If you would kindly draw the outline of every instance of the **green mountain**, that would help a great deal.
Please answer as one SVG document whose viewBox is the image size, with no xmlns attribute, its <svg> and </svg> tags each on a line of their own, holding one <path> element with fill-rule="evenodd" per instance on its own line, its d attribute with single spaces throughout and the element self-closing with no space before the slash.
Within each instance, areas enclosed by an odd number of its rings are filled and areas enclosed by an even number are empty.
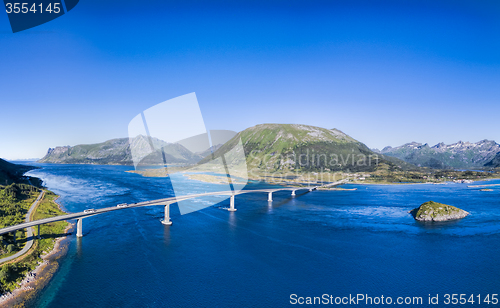
<svg viewBox="0 0 500 308">
<path fill-rule="evenodd" d="M 268 172 L 283 171 L 347 171 L 351 172 L 370 171 L 375 171 L 383 166 L 390 169 L 416 169 L 416 167 L 395 158 L 391 158 L 375 153 L 365 145 L 337 129 L 327 129 L 308 125 L 286 124 L 262 124 L 247 129 L 239 133 L 210 156 L 205 158 L 201 163 L 207 162 L 211 159 L 218 158 L 224 154 L 226 160 L 233 165 L 241 164 L 241 156 L 236 153 L 232 154 L 232 150 L 241 140 L 245 154 L 247 167 L 251 170 L 255 169 Z"/>
<path fill-rule="evenodd" d="M 37 167 L 14 164 L 6 161 L 0 158 L 0 185 L 9 185 L 13 183 L 29 183 L 29 180 L 32 180 L 32 185 L 40 185 L 38 179 L 29 177 L 24 177 L 23 174 L 28 171 L 36 168 Z"/>
<path fill-rule="evenodd" d="M 113 139 L 102 143 L 71 146 L 62 146 L 54 148 L 50 148 L 45 156 L 37 162 L 44 163 L 77 164 L 131 164 L 132 162 L 130 154 L 127 150 L 129 146 L 128 142 L 128 138 L 121 138 L 119 139 Z"/>
<path fill-rule="evenodd" d="M 132 150 L 134 153 L 135 157 L 142 157 L 141 164 L 158 164 L 163 162 L 163 155 L 169 163 L 187 164 L 199 161 L 202 157 L 191 152 L 180 144 L 169 144 L 161 140 L 154 138 L 150 138 L 140 135 L 132 139 L 126 138 L 113 139 L 97 144 L 85 144 L 73 146 L 63 146 L 49 149 L 46 155 L 37 162 L 44 163 L 73 164 L 127 165 L 133 165 L 133 161 Z M 151 153 L 151 147 L 158 149 L 161 148 L 164 152 L 157 150 Z"/>
<path fill-rule="evenodd" d="M 447 145 L 440 143 L 431 147 L 427 144 L 423 144 L 414 142 L 406 144 L 402 146 L 393 148 L 388 146 L 380 152 L 385 155 L 395 157 L 417 166 L 444 169 L 450 168 L 461 169 L 482 168 L 494 159 L 495 156 L 500 153 L 500 146 L 495 141 L 483 140 L 476 143 L 465 142 L 459 141 L 458 143 Z"/>
</svg>

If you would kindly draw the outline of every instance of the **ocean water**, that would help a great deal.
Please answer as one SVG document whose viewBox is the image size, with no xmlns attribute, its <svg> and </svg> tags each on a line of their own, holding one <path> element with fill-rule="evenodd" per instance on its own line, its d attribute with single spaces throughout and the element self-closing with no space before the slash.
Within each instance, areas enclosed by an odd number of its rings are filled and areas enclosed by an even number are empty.
<svg viewBox="0 0 500 308">
<path fill-rule="evenodd" d="M 195 200 L 216 205 L 182 216 L 174 205 L 171 209 L 172 227 L 164 226 L 159 221 L 163 216 L 163 206 L 128 209 L 83 219 L 83 238 L 71 237 L 68 253 L 50 284 L 31 305 L 35 307 L 281 307 L 290 305 L 290 295 L 317 297 L 327 294 L 336 297 L 363 294 L 373 297 L 423 297 L 423 304 L 410 306 L 428 307 L 428 297 L 439 295 L 439 306 L 444 306 L 445 294 L 488 295 L 500 293 L 500 187 L 493 187 L 493 192 L 482 192 L 462 184 L 443 185 L 343 185 L 357 191 L 329 191 L 299 192 L 295 198 L 288 191 L 273 194 L 274 203 L 267 203 L 267 193 L 246 194 L 236 197 L 237 212 L 231 213 L 221 208 L 229 206 L 228 199 Z M 41 165 L 42 169 L 31 171 L 30 175 L 42 178 L 48 188 L 61 196 L 60 202 L 69 212 L 168 197 L 174 195 L 167 178 L 145 178 L 125 171 L 132 168 L 123 166 Z M 429 200 L 450 204 L 469 211 L 471 215 L 459 221 L 425 224 L 414 221 L 408 211 Z M 205 185 L 186 180 L 186 192 L 202 192 Z M 264 187 L 259 184 L 249 184 L 248 189 Z M 359 306 L 373 306 L 360 301 Z M 473 306 L 468 302 L 460 307 Z"/>
</svg>

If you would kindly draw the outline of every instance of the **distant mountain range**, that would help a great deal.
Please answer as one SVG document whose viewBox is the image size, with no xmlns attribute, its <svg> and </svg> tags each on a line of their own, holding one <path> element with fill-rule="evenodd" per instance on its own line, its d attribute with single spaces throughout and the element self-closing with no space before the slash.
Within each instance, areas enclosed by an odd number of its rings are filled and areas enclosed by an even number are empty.
<svg viewBox="0 0 500 308">
<path fill-rule="evenodd" d="M 37 162 L 44 163 L 75 164 L 98 164 L 105 165 L 109 164 L 116 165 L 133 165 L 131 149 L 132 147 L 136 154 L 149 153 L 152 145 L 156 148 L 162 148 L 163 152 L 157 151 L 145 157 L 142 162 L 153 164 L 163 161 L 163 155 L 165 155 L 166 160 L 171 163 L 187 164 L 199 162 L 203 156 L 191 152 L 180 144 L 168 144 L 167 142 L 154 138 L 149 139 L 148 137 L 140 135 L 130 140 L 127 138 L 121 138 L 109 140 L 102 143 L 71 146 L 61 146 L 54 148 L 50 148 L 45 156 Z"/>
<path fill-rule="evenodd" d="M 307 171 L 349 171 L 354 172 L 375 171 L 382 166 L 390 171 L 396 168 L 407 170 L 425 167 L 440 169 L 472 169 L 500 167 L 500 145 L 494 141 L 483 140 L 476 143 L 460 142 L 448 145 L 441 143 L 434 146 L 413 142 L 397 147 L 387 147 L 380 151 L 370 149 L 365 145 L 337 129 L 327 129 L 308 125 L 288 124 L 262 124 L 244 130 L 223 145 L 217 145 L 198 153 L 193 153 L 180 144 L 170 144 L 158 139 L 138 136 L 130 140 L 126 138 L 113 139 L 102 143 L 51 148 L 39 162 L 46 163 L 79 164 L 110 164 L 133 165 L 131 148 L 133 148 L 135 156 L 140 156 L 143 164 L 156 164 L 163 161 L 163 155 L 170 164 L 187 165 L 206 162 L 229 152 L 241 138 L 247 165 L 251 168 L 270 171 L 300 170 Z M 372 161 L 364 164 L 360 161 L 360 157 L 373 157 Z M 140 153 L 149 154 L 152 145 L 158 149 L 162 149 L 146 156 Z"/>
<path fill-rule="evenodd" d="M 377 169 L 379 164 L 391 168 L 414 169 L 415 166 L 393 157 L 376 154 L 365 145 L 337 129 L 328 129 L 306 125 L 286 124 L 262 124 L 247 129 L 239 133 L 232 139 L 223 145 L 218 145 L 199 153 L 193 153 L 179 144 L 169 144 L 158 139 L 153 138 L 154 147 L 162 147 L 169 163 L 191 164 L 199 162 L 203 163 L 230 151 L 236 142 L 241 139 L 249 166 L 268 171 L 289 170 L 328 170 L 332 171 L 347 170 L 355 172 L 362 171 L 373 171 Z M 134 149 L 134 154 L 142 150 L 147 151 L 151 148 L 148 138 L 144 136 L 139 136 L 130 141 L 128 138 L 113 139 L 102 143 L 96 144 L 58 147 L 49 149 L 46 156 L 38 161 L 44 163 L 81 164 L 110 164 L 133 165 L 131 147 Z M 157 155 L 163 155 L 158 151 L 145 158 L 142 163 L 163 161 Z M 363 157 L 366 161 L 362 162 Z"/>
<path fill-rule="evenodd" d="M 395 157 L 417 166 L 444 169 L 469 169 L 489 167 L 493 168 L 500 166 L 500 145 L 494 141 L 488 140 L 483 140 L 476 143 L 464 142 L 460 141 L 456 143 L 448 145 L 440 143 L 431 147 L 427 144 L 413 142 L 397 147 L 387 147 L 378 153 L 390 156 Z"/>
</svg>

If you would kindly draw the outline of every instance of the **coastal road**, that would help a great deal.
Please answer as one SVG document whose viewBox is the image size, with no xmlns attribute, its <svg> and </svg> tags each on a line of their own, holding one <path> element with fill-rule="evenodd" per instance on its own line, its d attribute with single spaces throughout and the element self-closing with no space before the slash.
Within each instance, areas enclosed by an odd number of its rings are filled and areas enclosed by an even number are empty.
<svg viewBox="0 0 500 308">
<path fill-rule="evenodd" d="M 18 252 L 11 256 L 0 259 L 0 264 L 10 261 L 17 258 L 18 257 L 24 255 L 32 246 L 34 241 L 33 238 L 33 229 L 31 226 L 27 231 L 27 239 L 29 239 L 26 243 L 24 247 Z M 27 214 L 26 215 L 25 222 L 28 223 L 30 222 L 30 218 L 37 205 L 42 199 L 45 193 L 46 192 L 42 190 L 37 198 L 30 207 Z"/>
<path fill-rule="evenodd" d="M 2 234 L 47 223 L 66 220 L 82 218 L 93 216 L 113 211 L 139 207 L 173 204 L 179 201 L 206 196 L 225 195 L 230 195 L 228 196 L 250 193 L 273 193 L 279 191 L 290 191 L 307 190 L 312 191 L 322 187 L 330 187 L 343 184 L 347 182 L 347 180 L 342 180 L 332 183 L 310 187 L 288 187 L 268 189 L 245 190 L 235 191 L 224 191 L 195 194 L 173 197 L 149 201 L 140 202 L 131 204 L 121 207 L 115 206 L 97 209 L 92 212 L 81 212 L 63 215 L 32 221 L 28 221 L 24 223 L 0 229 L 0 234 Z"/>
</svg>

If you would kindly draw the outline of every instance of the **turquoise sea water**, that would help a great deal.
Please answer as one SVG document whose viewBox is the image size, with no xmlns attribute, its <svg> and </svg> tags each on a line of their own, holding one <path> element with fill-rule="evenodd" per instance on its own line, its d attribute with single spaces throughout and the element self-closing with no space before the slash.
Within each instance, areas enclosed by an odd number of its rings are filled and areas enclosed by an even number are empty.
<svg viewBox="0 0 500 308">
<path fill-rule="evenodd" d="M 231 213 L 220 208 L 229 206 L 229 200 L 222 200 L 220 204 L 186 215 L 180 215 L 174 205 L 171 211 L 173 225 L 169 227 L 160 224 L 163 213 L 163 206 L 128 209 L 88 218 L 83 221 L 84 238 L 71 237 L 68 253 L 50 284 L 33 303 L 33 307 L 278 307 L 290 305 L 290 295 L 309 296 L 363 294 L 374 297 L 422 297 L 426 308 L 429 295 L 439 294 L 440 306 L 444 306 L 444 295 L 448 293 L 483 295 L 500 292 L 500 187 L 492 187 L 494 192 L 481 192 L 464 184 L 441 185 L 344 185 L 357 191 L 316 191 L 291 197 L 289 192 L 274 193 L 272 204 L 267 202 L 267 194 L 248 194 L 235 197 L 237 212 Z M 42 178 L 48 188 L 61 196 L 60 202 L 69 212 L 168 197 L 173 195 L 168 178 L 146 178 L 126 172 L 131 167 L 76 165 L 41 165 L 43 169 L 31 171 L 30 175 Z M 406 212 L 429 200 L 450 204 L 468 211 L 472 214 L 461 221 L 430 224 L 418 223 Z M 186 192 L 203 192 L 203 183 L 186 180 Z M 264 187 L 252 183 L 247 189 Z M 192 202 L 218 202 L 213 199 Z"/>
</svg>

